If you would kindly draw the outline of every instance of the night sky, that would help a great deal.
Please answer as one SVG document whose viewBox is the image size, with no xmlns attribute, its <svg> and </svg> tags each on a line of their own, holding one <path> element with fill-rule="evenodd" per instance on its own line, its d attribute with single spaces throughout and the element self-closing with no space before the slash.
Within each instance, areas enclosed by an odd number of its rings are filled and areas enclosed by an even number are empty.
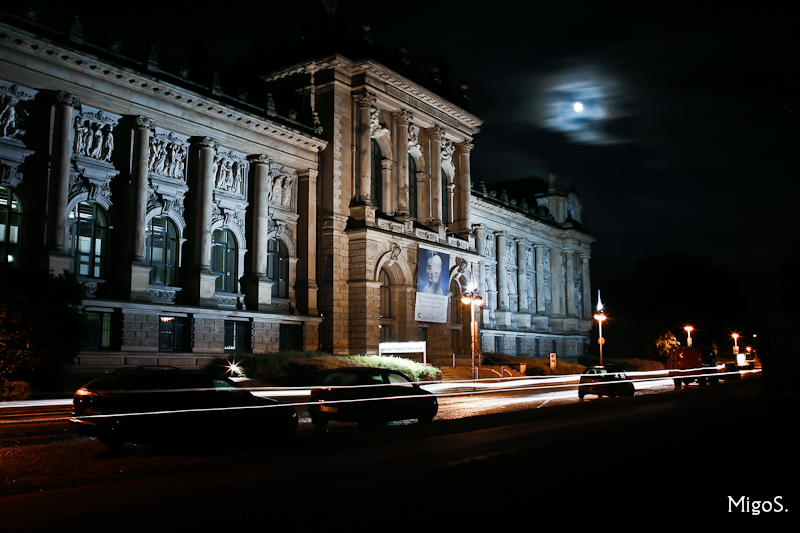
<svg viewBox="0 0 800 533">
<path fill-rule="evenodd" d="M 441 53 L 451 67 L 450 82 L 464 81 L 469 85 L 470 112 L 485 120 L 471 156 L 473 181 L 493 182 L 557 172 L 562 186 L 576 185 L 584 205 L 584 226 L 597 240 L 592 249 L 593 286 L 631 274 L 636 261 L 650 254 L 678 253 L 709 256 L 735 273 L 743 293 L 755 303 L 780 287 L 783 265 L 800 250 L 794 205 L 800 193 L 796 160 L 797 116 L 790 95 L 797 95 L 797 7 L 780 11 L 767 2 L 744 5 L 704 2 L 515 2 L 507 0 L 442 2 L 409 0 L 397 3 L 345 0 L 343 23 L 354 37 L 359 23 L 368 22 L 372 40 L 390 57 L 402 42 L 413 64 L 422 74 Z M 271 53 L 319 27 L 322 14 L 318 0 L 299 0 L 292 2 L 226 2 L 206 11 L 204 3 L 126 2 L 28 2 L 28 7 L 38 7 L 40 23 L 66 28 L 71 13 L 80 13 L 86 40 L 104 43 L 110 38 L 121 40 L 125 51 L 143 57 L 146 43 L 155 43 L 162 66 L 185 64 L 187 50 L 201 41 L 210 63 L 232 65 L 257 51 Z M 573 109 L 575 101 L 584 104 L 580 114 Z M 6 8 L 19 14 L 22 7 Z"/>
</svg>

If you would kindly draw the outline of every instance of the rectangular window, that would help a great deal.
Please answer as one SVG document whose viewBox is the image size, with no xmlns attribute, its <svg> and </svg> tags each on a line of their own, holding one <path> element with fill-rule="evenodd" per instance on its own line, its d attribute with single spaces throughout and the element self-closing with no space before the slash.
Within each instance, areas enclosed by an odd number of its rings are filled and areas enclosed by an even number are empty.
<svg viewBox="0 0 800 533">
<path fill-rule="evenodd" d="M 522 354 L 523 340 L 521 337 L 517 337 L 516 340 L 516 356 L 521 356 Z"/>
<path fill-rule="evenodd" d="M 499 336 L 495 336 L 494 341 L 494 352 L 500 354 L 498 353 L 502 353 L 502 338 Z"/>
<path fill-rule="evenodd" d="M 227 352 L 248 352 L 252 351 L 251 344 L 250 323 L 243 321 L 234 321 L 226 320 L 224 323 L 224 350 Z"/>
<path fill-rule="evenodd" d="M 98 350 L 109 349 L 111 346 L 111 322 L 112 314 L 101 312 L 86 312 L 85 317 L 89 330 L 88 334 L 83 347 L 87 350 Z"/>
<path fill-rule="evenodd" d="M 537 338 L 535 340 L 535 355 L 536 357 L 540 357 L 541 355 L 540 340 L 541 339 Z"/>
<path fill-rule="evenodd" d="M 392 327 L 391 325 L 381 324 L 380 327 L 380 342 L 390 342 L 394 341 Z"/>
<path fill-rule="evenodd" d="M 181 351 L 184 349 L 183 334 L 183 322 L 181 318 L 177 317 L 173 317 L 161 316 L 159 322 L 159 326 L 158 347 L 159 351 L 165 351 L 170 352 Z"/>
</svg>

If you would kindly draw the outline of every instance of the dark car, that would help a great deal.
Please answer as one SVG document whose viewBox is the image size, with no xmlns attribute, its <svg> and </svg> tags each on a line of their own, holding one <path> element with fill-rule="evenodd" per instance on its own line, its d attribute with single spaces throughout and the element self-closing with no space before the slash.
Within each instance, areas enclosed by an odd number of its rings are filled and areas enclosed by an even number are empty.
<svg viewBox="0 0 800 533">
<path fill-rule="evenodd" d="M 579 398 L 583 399 L 586 394 L 595 394 L 599 397 L 604 396 L 632 396 L 636 393 L 634 386 L 621 367 L 611 365 L 588 367 L 580 377 L 578 392 Z"/>
<path fill-rule="evenodd" d="M 75 393 L 73 400 L 73 416 L 69 420 L 70 424 L 83 434 L 98 437 L 100 441 L 113 448 L 126 442 L 150 444 L 180 440 L 192 440 L 205 441 L 266 436 L 285 437 L 293 434 L 299 421 L 293 407 L 280 405 L 276 400 L 257 397 L 226 378 L 204 371 L 183 370 L 167 367 L 138 367 L 121 369 L 107 373 L 84 386 Z"/>
<path fill-rule="evenodd" d="M 317 426 L 323 426 L 330 420 L 356 422 L 363 426 L 375 425 L 397 420 L 416 419 L 421 423 L 431 422 L 439 410 L 436 395 L 422 389 L 402 374 L 389 369 L 355 367 L 330 370 L 322 373 L 311 390 L 309 408 L 312 423 Z"/>
</svg>

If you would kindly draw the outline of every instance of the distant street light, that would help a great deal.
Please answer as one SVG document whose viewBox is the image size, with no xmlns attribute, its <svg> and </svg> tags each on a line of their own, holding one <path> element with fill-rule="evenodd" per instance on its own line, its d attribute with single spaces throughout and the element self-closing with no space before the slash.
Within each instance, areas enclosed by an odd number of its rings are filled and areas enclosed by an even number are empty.
<svg viewBox="0 0 800 533">
<path fill-rule="evenodd" d="M 482 305 L 482 299 L 477 290 L 478 289 L 471 289 L 463 293 L 462 298 L 462 303 L 470 306 L 470 323 L 471 349 L 472 365 L 473 379 L 476 379 L 475 353 L 476 351 L 475 347 L 477 335 L 475 317 L 475 304 L 479 307 Z"/>
<path fill-rule="evenodd" d="M 693 327 L 691 326 L 685 326 L 684 329 L 687 333 L 687 347 L 691 347 L 692 345 L 691 332 L 693 331 Z"/>
</svg>

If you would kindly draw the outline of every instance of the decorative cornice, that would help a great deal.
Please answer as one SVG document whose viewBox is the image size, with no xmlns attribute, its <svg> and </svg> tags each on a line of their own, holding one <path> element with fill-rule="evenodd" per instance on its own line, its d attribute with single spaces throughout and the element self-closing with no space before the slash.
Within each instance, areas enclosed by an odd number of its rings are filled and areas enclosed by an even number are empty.
<svg viewBox="0 0 800 533">
<path fill-rule="evenodd" d="M 128 89 L 133 89 L 151 97 L 155 95 L 180 107 L 211 116 L 215 118 L 295 146 L 315 152 L 325 148 L 327 141 L 312 136 L 297 129 L 274 122 L 265 115 L 259 115 L 239 110 L 212 98 L 204 97 L 188 89 L 171 84 L 147 74 L 101 61 L 93 56 L 55 45 L 45 40 L 41 40 L 0 21 L 0 42 L 11 49 L 17 50 L 24 55 L 37 57 L 48 65 L 54 64 L 66 67 Z M 75 107 L 80 106 L 80 101 L 75 98 L 64 102 Z"/>
</svg>

